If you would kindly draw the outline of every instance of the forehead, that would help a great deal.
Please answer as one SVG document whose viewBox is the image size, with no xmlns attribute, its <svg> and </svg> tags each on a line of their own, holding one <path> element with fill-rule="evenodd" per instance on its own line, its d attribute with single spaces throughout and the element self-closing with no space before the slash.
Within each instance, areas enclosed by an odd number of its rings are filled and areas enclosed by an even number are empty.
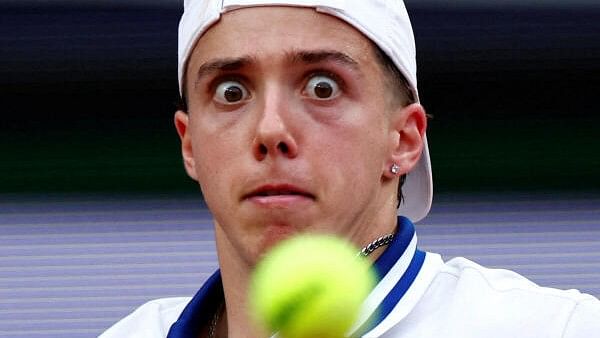
<svg viewBox="0 0 600 338">
<path fill-rule="evenodd" d="M 318 12 L 311 8 L 276 6 L 263 6 L 237 9 L 223 14 L 220 20 L 203 34 L 196 45 L 192 54 L 190 65 L 211 58 L 221 58 L 250 56 L 258 58 L 263 57 L 273 57 L 297 50 L 336 50 L 349 55 L 358 62 L 370 62 L 374 60 L 373 43 L 355 28 L 340 19 Z"/>
</svg>

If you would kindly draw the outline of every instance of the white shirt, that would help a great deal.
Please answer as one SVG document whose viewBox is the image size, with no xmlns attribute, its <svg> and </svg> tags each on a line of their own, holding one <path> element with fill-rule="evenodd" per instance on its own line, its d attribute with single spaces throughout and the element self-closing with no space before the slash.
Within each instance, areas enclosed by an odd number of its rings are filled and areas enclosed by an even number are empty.
<svg viewBox="0 0 600 338">
<path fill-rule="evenodd" d="M 589 338 L 600 337 L 600 301 L 592 296 L 573 290 L 565 291 L 541 287 L 513 272 L 506 270 L 485 268 L 464 258 L 456 258 L 444 263 L 439 255 L 416 250 L 417 240 L 413 225 L 405 218 L 399 217 L 399 227 L 400 231 L 390 246 L 375 263 L 381 279 L 364 303 L 360 320 L 355 324 L 352 333 L 361 332 L 363 337 L 426 338 L 516 338 Z M 99 338 L 172 338 L 197 337 L 197 329 L 201 328 L 212 315 L 216 306 L 216 299 L 222 297 L 222 285 L 218 271 L 205 284 L 195 297 L 169 298 L 155 300 L 147 303 L 103 333 Z"/>
</svg>

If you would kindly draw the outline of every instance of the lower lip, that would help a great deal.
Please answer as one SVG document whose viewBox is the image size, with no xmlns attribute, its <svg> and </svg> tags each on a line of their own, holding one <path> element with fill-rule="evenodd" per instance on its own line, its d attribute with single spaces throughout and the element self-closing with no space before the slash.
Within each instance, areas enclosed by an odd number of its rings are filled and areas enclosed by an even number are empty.
<svg viewBox="0 0 600 338">
<path fill-rule="evenodd" d="M 313 199 L 307 196 L 299 195 L 278 195 L 274 196 L 253 196 L 248 200 L 262 207 L 271 208 L 289 208 L 297 206 L 304 205 L 313 201 Z"/>
</svg>

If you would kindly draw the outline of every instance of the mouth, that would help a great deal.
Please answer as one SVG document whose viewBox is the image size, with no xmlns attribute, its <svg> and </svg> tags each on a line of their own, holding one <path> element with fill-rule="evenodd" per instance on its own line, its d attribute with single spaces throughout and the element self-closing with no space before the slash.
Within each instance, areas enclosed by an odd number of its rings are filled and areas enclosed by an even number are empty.
<svg viewBox="0 0 600 338">
<path fill-rule="evenodd" d="M 315 199 L 315 196 L 297 187 L 290 185 L 266 185 L 260 187 L 245 195 L 243 199 L 259 198 L 282 197 L 302 197 L 306 198 Z"/>
</svg>

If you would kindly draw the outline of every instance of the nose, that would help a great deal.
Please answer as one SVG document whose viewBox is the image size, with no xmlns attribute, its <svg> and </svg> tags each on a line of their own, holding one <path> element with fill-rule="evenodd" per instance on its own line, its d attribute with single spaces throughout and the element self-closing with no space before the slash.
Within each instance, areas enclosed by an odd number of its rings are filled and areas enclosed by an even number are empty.
<svg viewBox="0 0 600 338">
<path fill-rule="evenodd" d="M 298 145 L 290 127 L 291 123 L 288 112 L 289 108 L 279 95 L 271 95 L 266 99 L 261 111 L 257 125 L 253 146 L 253 150 L 255 158 L 260 161 L 264 160 L 270 157 L 282 157 L 291 159 L 296 157 L 298 153 Z"/>
</svg>

